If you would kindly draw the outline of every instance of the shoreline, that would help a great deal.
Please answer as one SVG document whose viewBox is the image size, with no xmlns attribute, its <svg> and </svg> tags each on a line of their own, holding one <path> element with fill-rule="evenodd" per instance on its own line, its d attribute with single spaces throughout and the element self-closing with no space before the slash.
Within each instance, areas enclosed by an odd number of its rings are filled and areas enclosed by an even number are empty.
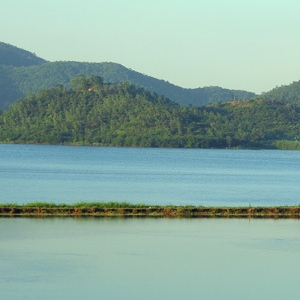
<svg viewBox="0 0 300 300">
<path fill-rule="evenodd" d="M 36 205 L 24 204 L 26 205 L 0 204 L 0 217 L 36 217 L 40 218 L 49 217 L 122 217 L 159 218 L 265 218 L 270 219 L 287 218 L 300 219 L 300 206 L 283 206 L 261 207 L 225 207 L 181 206 L 159 206 L 135 205 L 123 203 L 99 203 L 99 206 L 92 203 L 68 205 L 60 205 L 40 203 Z"/>
</svg>

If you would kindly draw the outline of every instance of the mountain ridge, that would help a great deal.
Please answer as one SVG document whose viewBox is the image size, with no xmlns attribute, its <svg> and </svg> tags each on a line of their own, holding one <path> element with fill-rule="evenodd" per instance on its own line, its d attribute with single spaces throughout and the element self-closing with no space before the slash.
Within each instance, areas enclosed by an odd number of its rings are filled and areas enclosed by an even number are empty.
<svg viewBox="0 0 300 300">
<path fill-rule="evenodd" d="M 102 77 L 105 82 L 119 83 L 125 81 L 142 87 L 150 91 L 167 97 L 181 105 L 188 106 L 200 106 L 225 101 L 254 98 L 256 94 L 251 92 L 227 89 L 219 87 L 207 87 L 191 89 L 178 86 L 164 80 L 155 78 L 138 72 L 128 68 L 120 64 L 111 62 L 93 63 L 65 61 L 49 62 L 27 51 L 1 42 L 6 48 L 5 52 L 0 46 L 0 57 L 3 56 L 0 65 L 0 108 L 7 109 L 9 105 L 18 99 L 24 97 L 29 93 L 33 93 L 37 92 L 43 88 L 48 88 L 60 84 L 69 86 L 70 80 L 80 74 L 87 76 L 94 75 Z M 29 56 L 30 58 L 26 61 L 27 65 L 19 63 L 9 63 L 15 58 L 14 53 L 20 54 L 21 58 Z M 14 56 L 3 63 L 4 58 L 7 57 L 7 50 L 10 48 Z M 32 65 L 28 65 L 31 61 Z"/>
<path fill-rule="evenodd" d="M 47 62 L 47 61 L 37 56 L 33 53 L 28 51 L 9 44 L 2 42 L 0 42 L 0 65 L 15 66 L 17 67 L 24 66 L 39 65 Z"/>
</svg>

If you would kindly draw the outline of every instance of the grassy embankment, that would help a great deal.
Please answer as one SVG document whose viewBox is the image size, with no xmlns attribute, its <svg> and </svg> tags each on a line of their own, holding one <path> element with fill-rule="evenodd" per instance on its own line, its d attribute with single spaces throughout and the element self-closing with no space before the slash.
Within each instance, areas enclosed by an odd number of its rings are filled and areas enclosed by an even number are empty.
<svg viewBox="0 0 300 300">
<path fill-rule="evenodd" d="M 94 202 L 90 203 L 60 204 L 37 202 L 22 205 L 12 204 L 0 204 L 0 217 L 89 217 L 149 217 L 182 218 L 300 218 L 300 206 L 255 207 L 215 207 L 193 206 L 174 206 L 170 205 L 162 206 L 153 206 L 142 204 L 136 204 L 112 202 L 102 203 Z"/>
</svg>

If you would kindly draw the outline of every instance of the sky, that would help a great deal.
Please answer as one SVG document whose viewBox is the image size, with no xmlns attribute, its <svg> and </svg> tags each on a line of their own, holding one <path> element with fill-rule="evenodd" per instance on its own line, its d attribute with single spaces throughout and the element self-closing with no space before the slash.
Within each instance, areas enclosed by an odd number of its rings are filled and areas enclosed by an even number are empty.
<svg viewBox="0 0 300 300">
<path fill-rule="evenodd" d="M 300 0 L 142 0 L 20 0 L 0 0 L 0 41 L 33 52 L 38 56 L 50 61 L 111 62 L 119 63 L 138 72 L 166 81 L 185 88 L 194 88 L 208 86 L 219 86 L 224 88 L 245 90 L 257 93 L 266 92 L 278 86 L 289 84 L 300 79 Z"/>
</svg>

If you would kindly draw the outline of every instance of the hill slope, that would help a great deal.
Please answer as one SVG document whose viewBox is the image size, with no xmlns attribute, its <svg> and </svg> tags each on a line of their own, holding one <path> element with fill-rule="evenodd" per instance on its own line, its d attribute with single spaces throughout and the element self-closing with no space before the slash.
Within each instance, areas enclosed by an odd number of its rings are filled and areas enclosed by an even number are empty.
<svg viewBox="0 0 300 300">
<path fill-rule="evenodd" d="M 47 62 L 43 59 L 38 57 L 34 54 L 30 52 L 11 45 L 6 43 L 0 42 L 0 65 L 15 66 L 26 66 L 39 65 Z"/>
<path fill-rule="evenodd" d="M 261 98 L 268 99 L 277 100 L 279 99 L 285 102 L 290 103 L 300 101 L 300 81 L 296 81 L 288 85 L 284 85 L 279 87 L 277 87 L 268 92 L 264 93 Z"/>
<path fill-rule="evenodd" d="M 248 99 L 254 97 L 254 93 L 244 91 L 225 89 L 218 87 L 209 87 L 193 89 L 187 89 L 176 86 L 168 82 L 151 77 L 137 72 L 127 68 L 119 64 L 106 62 L 102 63 L 59 62 L 48 62 L 38 58 L 26 51 L 10 46 L 12 51 L 17 55 L 14 61 L 7 59 L 3 60 L 4 63 L 0 63 L 0 108 L 5 109 L 18 98 L 26 96 L 30 92 L 37 92 L 43 88 L 48 88 L 58 84 L 62 84 L 68 87 L 70 80 L 80 74 L 87 76 L 94 75 L 102 77 L 105 82 L 118 83 L 126 81 L 144 88 L 148 90 L 165 96 L 182 105 L 190 105 L 199 106 L 222 101 L 228 101 L 231 99 Z M 0 47 L 0 57 L 5 57 L 7 47 Z M 30 58 L 27 61 L 28 65 L 22 64 L 23 58 L 28 54 Z M 36 61 L 32 58 L 38 59 Z M 35 62 L 30 64 L 28 62 Z"/>
<path fill-rule="evenodd" d="M 38 93 L 19 100 L 0 116 L 0 142 L 21 143 L 75 144 L 84 145 L 129 146 L 162 147 L 189 147 L 198 148 L 255 147 L 259 148 L 292 147 L 299 147 L 300 131 L 300 104 L 288 104 L 283 102 L 257 99 L 219 104 L 201 108 L 180 106 L 166 98 L 149 92 L 144 89 L 125 83 L 116 85 L 104 84 L 102 79 L 96 76 L 86 77 L 77 77 L 72 82 L 74 88 L 69 90 L 60 85 L 50 89 L 43 90 Z"/>
</svg>

